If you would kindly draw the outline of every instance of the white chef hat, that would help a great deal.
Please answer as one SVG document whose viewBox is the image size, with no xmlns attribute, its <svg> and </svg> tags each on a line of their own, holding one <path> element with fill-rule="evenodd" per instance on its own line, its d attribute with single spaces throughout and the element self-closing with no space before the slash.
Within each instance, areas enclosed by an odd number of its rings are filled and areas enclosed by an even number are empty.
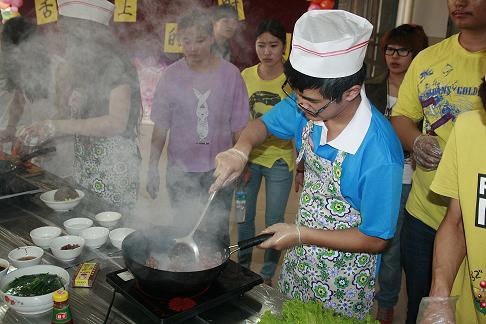
<svg viewBox="0 0 486 324">
<path fill-rule="evenodd" d="M 352 75 L 361 69 L 366 52 L 367 46 L 373 27 L 366 19 L 343 10 L 313 10 L 305 13 L 298 19 L 294 27 L 292 42 L 292 47 L 289 59 L 291 64 L 294 69 L 306 75 L 319 78 L 338 78 Z"/>
<path fill-rule="evenodd" d="M 57 0 L 58 4 L 58 10 L 59 14 L 63 16 L 83 19 L 92 21 L 100 23 L 106 25 L 108 25 L 113 15 L 115 5 L 105 0 Z"/>
</svg>

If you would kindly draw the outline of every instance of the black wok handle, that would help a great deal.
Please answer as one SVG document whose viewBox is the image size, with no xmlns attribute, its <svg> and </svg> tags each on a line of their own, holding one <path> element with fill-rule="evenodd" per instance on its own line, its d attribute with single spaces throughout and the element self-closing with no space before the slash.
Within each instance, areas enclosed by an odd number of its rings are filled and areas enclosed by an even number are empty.
<svg viewBox="0 0 486 324">
<path fill-rule="evenodd" d="M 274 235 L 272 234 L 262 234 L 260 235 L 259 235 L 249 239 L 240 241 L 238 242 L 238 246 L 240 250 L 252 247 L 258 245 L 262 243 Z"/>
<path fill-rule="evenodd" d="M 42 148 L 31 153 L 22 156 L 21 155 L 19 159 L 21 162 L 25 162 L 33 158 L 38 156 L 47 154 L 56 151 L 56 147 L 45 147 L 47 148 Z"/>
</svg>

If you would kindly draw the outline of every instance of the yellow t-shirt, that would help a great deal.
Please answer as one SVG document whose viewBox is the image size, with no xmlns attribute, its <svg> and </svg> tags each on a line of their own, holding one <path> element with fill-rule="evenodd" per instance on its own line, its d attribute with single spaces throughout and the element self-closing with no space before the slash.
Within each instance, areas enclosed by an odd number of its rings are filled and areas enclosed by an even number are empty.
<svg viewBox="0 0 486 324">
<path fill-rule="evenodd" d="M 430 189 L 443 196 L 459 199 L 462 213 L 467 251 L 467 255 L 457 274 L 451 295 L 460 297 L 458 301 L 456 315 L 456 322 L 461 324 L 476 323 L 486 324 L 486 308 L 480 308 L 480 302 L 486 302 L 486 288 L 480 288 L 480 281 L 486 282 L 486 254 L 485 250 L 486 244 L 486 111 L 475 111 L 462 114 L 458 119 L 448 141 L 441 161 Z"/>
<path fill-rule="evenodd" d="M 241 75 L 245 82 L 247 88 L 249 99 L 249 107 L 251 120 L 262 116 L 286 96 L 281 87 L 285 80 L 285 75 L 283 74 L 272 80 L 262 80 L 257 72 L 258 64 L 242 71 Z M 294 162 L 292 158 L 293 145 L 291 140 L 283 140 L 271 135 L 259 146 L 253 149 L 249 157 L 249 162 L 271 168 L 276 160 L 283 159 L 287 164 L 291 172 L 294 167 Z"/>
<path fill-rule="evenodd" d="M 392 116 L 405 116 L 416 122 L 424 120 L 424 133 L 429 126 L 448 114 L 453 118 L 435 130 L 440 147 L 444 148 L 456 117 L 463 112 L 482 108 L 478 92 L 479 86 L 486 70 L 486 51 L 472 52 L 467 51 L 460 45 L 457 34 L 420 52 L 410 66 L 401 85 L 397 102 L 392 111 Z M 437 229 L 446 212 L 447 206 L 447 200 L 429 190 L 436 171 L 427 171 L 417 165 L 412 178 L 412 189 L 405 207 L 409 213 L 432 228 Z"/>
</svg>

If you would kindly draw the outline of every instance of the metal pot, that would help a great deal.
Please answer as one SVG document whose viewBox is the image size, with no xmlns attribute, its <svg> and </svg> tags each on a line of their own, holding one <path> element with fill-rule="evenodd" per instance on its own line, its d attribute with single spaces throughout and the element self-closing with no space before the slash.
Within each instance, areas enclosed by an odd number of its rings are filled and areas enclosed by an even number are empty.
<svg viewBox="0 0 486 324">
<path fill-rule="evenodd" d="M 177 271 L 155 269 L 145 265 L 146 261 L 153 255 L 166 255 L 167 259 L 174 244 L 174 239 L 185 235 L 188 230 L 175 227 L 156 227 L 146 230 L 136 231 L 127 236 L 122 243 L 122 251 L 126 266 L 138 281 L 144 290 L 155 295 L 159 294 L 190 295 L 202 291 L 212 283 L 219 275 L 227 264 L 230 254 L 238 250 L 248 248 L 260 244 L 273 235 L 271 234 L 263 234 L 247 240 L 238 242 L 235 246 L 227 246 L 213 235 L 202 231 L 195 231 L 194 239 L 201 252 L 201 257 L 221 258 L 213 261 L 214 266 L 204 269 L 195 271 L 183 267 Z"/>
</svg>

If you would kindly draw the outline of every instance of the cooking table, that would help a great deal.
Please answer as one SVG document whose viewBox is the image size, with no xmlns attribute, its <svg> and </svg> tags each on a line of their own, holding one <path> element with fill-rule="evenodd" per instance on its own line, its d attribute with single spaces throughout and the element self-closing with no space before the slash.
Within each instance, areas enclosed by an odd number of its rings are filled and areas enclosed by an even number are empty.
<svg viewBox="0 0 486 324">
<path fill-rule="evenodd" d="M 33 245 L 29 234 L 32 229 L 42 226 L 55 225 L 64 230 L 62 223 L 71 217 L 87 217 L 93 219 L 96 213 L 108 210 L 114 210 L 108 204 L 88 193 L 82 201 L 74 210 L 64 213 L 57 213 L 46 206 L 39 200 L 39 194 L 18 197 L 0 200 L 0 257 L 7 259 L 8 252 L 17 247 L 25 245 Z M 70 305 L 75 323 L 103 323 L 112 298 L 114 289 L 106 281 L 106 274 L 125 268 L 121 253 L 108 242 L 104 246 L 98 249 L 91 249 L 85 248 L 80 257 L 71 262 L 65 262 L 55 259 L 49 250 L 44 250 L 43 264 L 52 264 L 65 268 L 72 277 L 79 263 L 87 261 L 100 262 L 100 269 L 92 288 L 69 288 L 70 296 Z M 233 299 L 182 323 L 211 323 L 215 324 L 242 323 L 256 323 L 263 312 L 269 309 L 280 311 L 282 303 L 286 298 L 274 288 L 262 284 L 256 286 L 239 298 Z M 150 323 L 150 319 L 118 292 L 107 323 Z M 51 312 L 33 317 L 23 316 L 10 309 L 4 302 L 0 300 L 0 322 L 5 324 L 12 323 L 51 323 Z M 46 191 L 57 188 L 65 181 L 46 173 L 39 176 L 25 179 Z"/>
</svg>

